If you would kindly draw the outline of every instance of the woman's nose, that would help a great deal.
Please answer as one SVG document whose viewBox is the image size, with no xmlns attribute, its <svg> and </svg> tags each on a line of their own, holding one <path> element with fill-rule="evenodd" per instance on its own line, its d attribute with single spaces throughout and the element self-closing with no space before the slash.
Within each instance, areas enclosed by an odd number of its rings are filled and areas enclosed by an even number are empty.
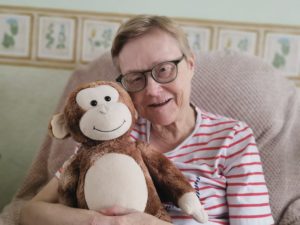
<svg viewBox="0 0 300 225">
<path fill-rule="evenodd" d="M 152 76 L 147 76 L 147 84 L 145 88 L 146 93 L 152 95 L 153 95 L 157 94 L 159 89 L 161 88 L 161 84 L 155 81 Z"/>
</svg>

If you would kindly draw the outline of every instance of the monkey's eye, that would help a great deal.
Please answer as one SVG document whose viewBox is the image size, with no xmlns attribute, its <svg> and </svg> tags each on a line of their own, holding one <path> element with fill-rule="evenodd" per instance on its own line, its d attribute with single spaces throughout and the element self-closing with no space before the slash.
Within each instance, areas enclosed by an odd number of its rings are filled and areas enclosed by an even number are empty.
<svg viewBox="0 0 300 225">
<path fill-rule="evenodd" d="M 92 100 L 90 103 L 91 106 L 97 106 L 97 101 L 96 100 Z"/>
<path fill-rule="evenodd" d="M 104 100 L 105 98 L 105 102 L 106 100 L 107 102 L 111 101 L 111 97 L 109 96 L 105 96 Z"/>
</svg>

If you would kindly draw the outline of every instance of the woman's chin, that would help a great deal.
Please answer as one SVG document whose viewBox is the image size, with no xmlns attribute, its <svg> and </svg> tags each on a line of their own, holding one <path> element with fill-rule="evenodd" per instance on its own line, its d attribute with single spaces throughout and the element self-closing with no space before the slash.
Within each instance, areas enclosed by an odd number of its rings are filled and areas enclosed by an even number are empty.
<svg viewBox="0 0 300 225">
<path fill-rule="evenodd" d="M 167 126 L 171 124 L 175 121 L 171 115 L 170 114 L 168 115 L 163 116 L 161 115 L 157 115 L 153 116 L 150 118 L 148 119 L 152 122 L 151 123 L 163 126 Z"/>
</svg>

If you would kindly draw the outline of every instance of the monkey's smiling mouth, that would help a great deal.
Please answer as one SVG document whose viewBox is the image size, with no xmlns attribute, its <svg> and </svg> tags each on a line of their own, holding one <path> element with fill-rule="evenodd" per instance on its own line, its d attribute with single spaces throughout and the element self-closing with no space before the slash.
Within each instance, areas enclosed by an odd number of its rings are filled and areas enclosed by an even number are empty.
<svg viewBox="0 0 300 225">
<path fill-rule="evenodd" d="M 123 120 L 122 124 L 116 128 L 111 130 L 103 130 L 97 129 L 94 125 L 93 130 L 95 130 L 101 132 L 112 132 L 119 129 L 121 127 L 126 123 L 126 120 Z"/>
</svg>

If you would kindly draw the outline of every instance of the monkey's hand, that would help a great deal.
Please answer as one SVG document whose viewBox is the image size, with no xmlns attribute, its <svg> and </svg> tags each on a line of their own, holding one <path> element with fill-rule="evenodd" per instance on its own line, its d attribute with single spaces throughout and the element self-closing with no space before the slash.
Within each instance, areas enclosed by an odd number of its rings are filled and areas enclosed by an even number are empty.
<svg viewBox="0 0 300 225">
<path fill-rule="evenodd" d="M 208 220 L 208 216 L 195 193 L 191 192 L 188 192 L 181 196 L 178 201 L 178 205 L 183 211 L 189 215 L 193 216 L 194 219 L 201 223 L 206 223 Z"/>
</svg>

